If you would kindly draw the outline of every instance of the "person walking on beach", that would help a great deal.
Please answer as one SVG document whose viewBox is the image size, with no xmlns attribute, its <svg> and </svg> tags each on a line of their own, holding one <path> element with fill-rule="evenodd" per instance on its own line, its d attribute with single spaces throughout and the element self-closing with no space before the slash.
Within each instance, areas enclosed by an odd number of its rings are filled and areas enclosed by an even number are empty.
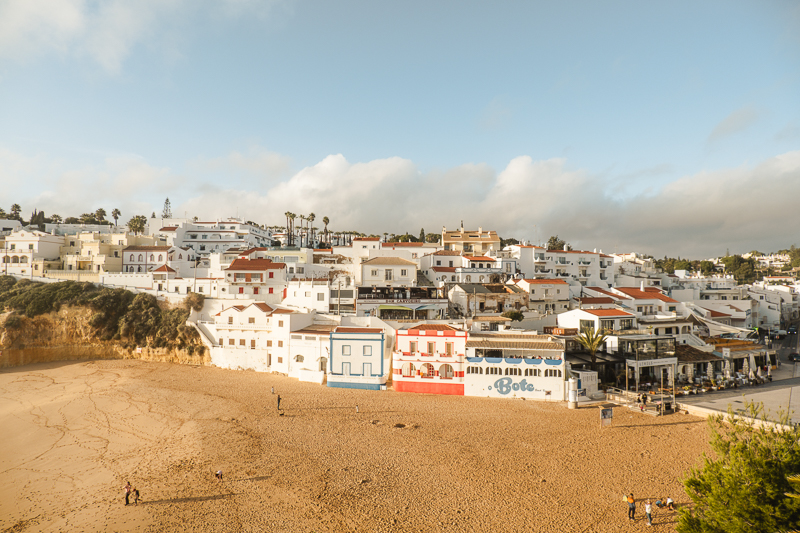
<svg viewBox="0 0 800 533">
<path fill-rule="evenodd" d="M 281 398 L 279 394 L 277 397 L 277 410 L 280 411 L 280 408 Z"/>
<path fill-rule="evenodd" d="M 125 497 L 125 506 L 129 505 L 129 500 L 131 493 L 132 488 L 130 482 L 128 481 L 124 487 Z"/>
<path fill-rule="evenodd" d="M 645 506 L 645 511 L 647 520 L 647 524 L 648 526 L 652 526 L 652 509 L 651 500 L 648 499 Z"/>
<path fill-rule="evenodd" d="M 635 498 L 632 492 L 627 498 L 628 508 L 628 516 L 629 520 L 635 520 L 635 515 L 636 505 Z"/>
</svg>

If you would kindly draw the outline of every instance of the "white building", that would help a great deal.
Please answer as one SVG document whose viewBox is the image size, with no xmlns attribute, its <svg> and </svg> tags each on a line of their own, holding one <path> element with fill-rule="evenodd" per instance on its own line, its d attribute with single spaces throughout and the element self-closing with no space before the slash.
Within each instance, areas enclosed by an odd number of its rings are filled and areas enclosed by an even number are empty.
<svg viewBox="0 0 800 533">
<path fill-rule="evenodd" d="M 64 236 L 53 235 L 36 230 L 21 229 L 6 236 L 0 254 L 0 261 L 2 265 L 2 273 L 7 275 L 28 276 L 41 276 L 44 271 L 53 268 L 59 269 L 61 264 L 60 255 L 60 250 L 64 243 Z"/>
<path fill-rule="evenodd" d="M 339 326 L 330 335 L 330 357 L 328 366 L 327 387 L 379 390 L 385 389 L 391 364 L 389 344 L 383 329 L 371 327 L 351 327 Z"/>
</svg>

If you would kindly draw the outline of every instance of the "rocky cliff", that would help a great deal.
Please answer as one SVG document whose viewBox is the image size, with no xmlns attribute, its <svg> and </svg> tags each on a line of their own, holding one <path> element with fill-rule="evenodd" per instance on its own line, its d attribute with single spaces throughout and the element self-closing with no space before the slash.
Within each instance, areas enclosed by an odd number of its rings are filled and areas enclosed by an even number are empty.
<svg viewBox="0 0 800 533">
<path fill-rule="evenodd" d="M 67 361 L 97 359 L 137 359 L 199 365 L 210 365 L 210 357 L 198 338 L 184 349 L 172 348 L 152 348 L 128 343 L 124 340 L 103 341 L 96 337 L 89 323 L 93 311 L 85 307 L 65 307 L 60 310 L 31 318 L 5 313 L 0 317 L 0 368 L 6 368 L 41 362 Z"/>
</svg>

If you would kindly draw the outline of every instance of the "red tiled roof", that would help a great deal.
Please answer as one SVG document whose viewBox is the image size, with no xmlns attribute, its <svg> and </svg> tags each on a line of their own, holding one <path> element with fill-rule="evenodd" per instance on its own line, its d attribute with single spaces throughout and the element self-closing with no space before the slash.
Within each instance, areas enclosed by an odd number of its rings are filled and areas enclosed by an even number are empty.
<svg viewBox="0 0 800 533">
<path fill-rule="evenodd" d="M 456 267 L 442 267 L 436 266 L 438 267 L 432 267 L 433 272 L 448 272 L 453 273 L 456 271 Z"/>
<path fill-rule="evenodd" d="M 282 269 L 286 267 L 285 263 L 277 263 L 273 262 L 269 259 L 248 259 L 236 258 L 226 270 L 227 271 L 259 271 L 275 269 Z"/>
<path fill-rule="evenodd" d="M 492 262 L 496 261 L 493 258 L 482 256 L 477 257 L 464 255 L 463 257 L 469 261 L 473 262 L 472 261 Z"/>
<path fill-rule="evenodd" d="M 291 314 L 295 313 L 295 311 L 288 309 L 278 308 L 280 309 L 275 309 L 273 310 L 273 314 Z"/>
<path fill-rule="evenodd" d="M 582 309 L 582 311 L 601 317 L 631 316 L 634 316 L 627 312 L 616 309 Z"/>
<path fill-rule="evenodd" d="M 159 231 L 175 231 L 177 228 L 177 226 L 170 226 L 166 227 L 162 227 Z"/>
<path fill-rule="evenodd" d="M 616 290 L 634 299 L 658 299 L 658 300 L 670 303 L 678 303 L 677 301 L 672 299 L 665 295 L 657 288 L 646 288 L 643 292 L 641 289 L 625 287 L 617 287 Z"/>
<path fill-rule="evenodd" d="M 152 271 L 155 272 L 171 272 L 175 273 L 177 271 L 167 265 L 163 265 Z"/>
<path fill-rule="evenodd" d="M 613 293 L 607 290 L 597 287 L 586 287 L 586 289 L 603 294 L 609 297 L 616 299 L 630 299 L 627 297 L 619 294 Z"/>
<path fill-rule="evenodd" d="M 524 279 L 518 281 L 524 281 L 530 284 L 567 284 L 565 280 L 559 279 Z"/>
<path fill-rule="evenodd" d="M 412 327 L 407 328 L 408 330 L 431 331 L 463 331 L 445 324 L 427 324 L 423 323 Z"/>
<path fill-rule="evenodd" d="M 460 256 L 461 254 L 460 252 L 452 250 L 439 250 L 435 252 L 431 255 L 453 256 Z"/>
<path fill-rule="evenodd" d="M 266 304 L 266 303 L 261 302 L 257 302 L 253 304 L 252 304 L 260 310 L 268 314 L 273 312 L 273 308 Z"/>
<path fill-rule="evenodd" d="M 172 247 L 168 246 L 129 246 L 125 248 L 124 247 L 123 252 L 130 251 L 167 251 Z"/>
<path fill-rule="evenodd" d="M 268 249 L 264 247 L 254 247 L 240 252 L 240 255 L 249 255 L 257 251 L 265 251 Z M 227 250 L 230 251 L 231 249 Z"/>
<path fill-rule="evenodd" d="M 582 304 L 612 304 L 616 301 L 609 297 L 582 297 L 576 299 Z"/>
<path fill-rule="evenodd" d="M 350 327 L 346 327 L 340 326 L 333 330 L 337 333 L 381 333 L 383 330 L 379 328 L 368 328 Z"/>
<path fill-rule="evenodd" d="M 361 238 L 363 237 L 358 237 L 351 240 L 356 241 L 379 241 L 380 239 L 376 237 L 367 237 Z"/>
<path fill-rule="evenodd" d="M 731 315 L 729 314 L 720 312 L 715 310 L 700 307 L 703 309 L 707 311 L 709 311 L 710 315 L 711 318 L 717 317 L 721 318 L 722 317 L 731 317 Z"/>
</svg>

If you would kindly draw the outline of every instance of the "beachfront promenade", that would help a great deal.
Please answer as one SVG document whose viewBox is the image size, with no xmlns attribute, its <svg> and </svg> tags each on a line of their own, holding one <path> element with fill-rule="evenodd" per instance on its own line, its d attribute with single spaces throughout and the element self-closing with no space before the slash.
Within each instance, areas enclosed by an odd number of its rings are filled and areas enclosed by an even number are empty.
<svg viewBox="0 0 800 533">
<path fill-rule="evenodd" d="M 788 358 L 789 353 L 798 353 L 798 335 L 791 335 L 782 340 L 777 352 L 781 362 L 781 368 L 772 372 L 773 382 L 761 385 L 740 387 L 736 389 L 707 393 L 701 396 L 683 398 L 677 403 L 726 413 L 730 405 L 736 411 L 742 410 L 749 401 L 763 403 L 765 410 L 774 418 L 782 411 L 790 411 L 790 421 L 796 424 L 800 423 L 800 363 L 791 362 Z"/>
</svg>

